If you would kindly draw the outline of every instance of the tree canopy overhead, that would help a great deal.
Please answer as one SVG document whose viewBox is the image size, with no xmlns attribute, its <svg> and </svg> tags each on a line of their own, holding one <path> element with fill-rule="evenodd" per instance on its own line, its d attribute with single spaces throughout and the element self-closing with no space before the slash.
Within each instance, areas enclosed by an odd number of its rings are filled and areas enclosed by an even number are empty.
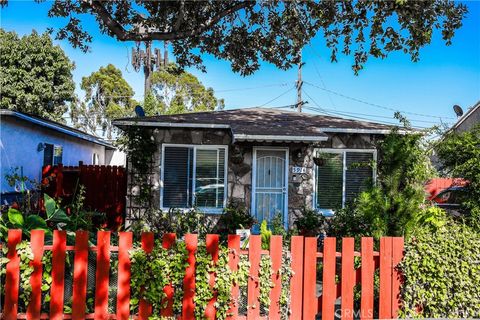
<svg viewBox="0 0 480 320">
<path fill-rule="evenodd" d="M 413 61 L 418 60 L 420 47 L 430 44 L 434 30 L 438 29 L 448 45 L 467 12 L 466 5 L 448 0 L 342 1 L 319 0 L 307 1 L 278 0 L 274 1 L 152 1 L 146 0 L 124 1 L 72 0 L 54 0 L 49 11 L 50 17 L 65 17 L 68 22 L 57 30 L 57 38 L 69 40 L 73 46 L 88 51 L 92 36 L 81 26 L 82 13 L 93 14 L 99 24 L 101 31 L 122 41 L 140 41 L 161 40 L 170 42 L 178 64 L 182 67 L 194 65 L 202 69 L 202 54 L 210 54 L 218 58 L 230 61 L 233 70 L 247 76 L 260 67 L 260 59 L 269 62 L 282 69 L 287 69 L 297 62 L 299 50 L 318 33 L 322 35 L 334 61 L 339 51 L 354 58 L 353 69 L 356 74 L 361 69 L 369 57 L 386 58 L 392 51 L 402 51 L 410 55 Z"/>
<path fill-rule="evenodd" d="M 66 103 L 73 100 L 75 86 L 72 76 L 74 65 L 59 46 L 53 44 L 49 34 L 45 33 L 40 35 L 34 31 L 31 35 L 26 35 L 20 38 L 15 32 L 7 32 L 0 28 L 0 83 L 1 91 L 0 108 L 9 109 L 36 115 L 58 121 L 62 121 L 62 116 L 67 109 Z"/>
</svg>

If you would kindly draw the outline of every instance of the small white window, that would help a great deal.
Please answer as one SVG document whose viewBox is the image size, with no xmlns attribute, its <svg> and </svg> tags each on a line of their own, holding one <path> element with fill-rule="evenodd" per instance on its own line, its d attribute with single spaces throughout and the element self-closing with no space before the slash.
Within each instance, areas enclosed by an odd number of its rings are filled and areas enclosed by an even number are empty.
<svg viewBox="0 0 480 320">
<path fill-rule="evenodd" d="M 92 163 L 93 165 L 97 165 L 101 164 L 99 162 L 99 154 L 95 153 L 93 153 L 92 156 Z"/>
<path fill-rule="evenodd" d="M 223 146 L 219 147 L 213 146 L 165 145 L 162 152 L 162 183 L 161 208 L 186 208 L 197 207 L 208 212 L 221 212 L 225 205 L 226 199 L 226 178 L 227 148 Z"/>
<path fill-rule="evenodd" d="M 336 209 L 341 208 L 352 201 L 362 192 L 374 183 L 375 177 L 373 162 L 376 161 L 376 150 L 366 149 L 349 149 L 345 150 L 339 149 L 316 149 L 314 158 L 315 164 L 315 208 L 322 210 Z"/>
</svg>

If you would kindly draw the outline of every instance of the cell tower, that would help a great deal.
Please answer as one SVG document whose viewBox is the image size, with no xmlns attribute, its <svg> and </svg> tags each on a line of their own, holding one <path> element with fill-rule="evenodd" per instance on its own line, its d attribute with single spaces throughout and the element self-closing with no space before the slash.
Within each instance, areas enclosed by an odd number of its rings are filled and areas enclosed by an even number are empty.
<svg viewBox="0 0 480 320">
<path fill-rule="evenodd" d="M 136 46 L 132 50 L 132 55 L 131 59 L 133 68 L 137 72 L 139 72 L 143 65 L 143 70 L 145 79 L 144 86 L 144 96 L 150 91 L 151 87 L 151 73 L 156 69 L 167 66 L 168 62 L 168 43 L 164 41 L 164 52 L 162 57 L 161 49 L 156 48 L 152 51 L 152 41 L 145 41 L 145 50 L 141 49 L 141 42 L 136 42 Z"/>
</svg>

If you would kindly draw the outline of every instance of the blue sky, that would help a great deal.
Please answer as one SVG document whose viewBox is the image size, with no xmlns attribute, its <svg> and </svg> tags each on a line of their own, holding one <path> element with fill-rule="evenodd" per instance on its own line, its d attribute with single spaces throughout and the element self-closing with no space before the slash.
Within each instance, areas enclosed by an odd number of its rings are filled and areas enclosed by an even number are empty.
<svg viewBox="0 0 480 320">
<path fill-rule="evenodd" d="M 407 55 L 396 53 L 383 60 L 371 58 L 357 77 L 351 69 L 352 57 L 340 55 L 336 64 L 329 61 L 329 52 L 322 44 L 322 38 L 318 36 L 302 51 L 305 64 L 303 71 L 304 87 L 303 99 L 308 101 L 307 112 L 318 112 L 383 122 L 396 122 L 392 117 L 395 110 L 403 111 L 417 127 L 425 127 L 437 123 L 451 123 L 456 120 L 452 107 L 456 103 L 466 110 L 480 99 L 480 1 L 465 2 L 470 10 L 462 28 L 458 30 L 451 46 L 446 47 L 437 31 L 431 45 L 422 49 L 419 62 L 413 63 Z M 258 106 L 283 106 L 295 103 L 296 93 L 293 89 L 297 75 L 297 69 L 282 71 L 267 63 L 263 63 L 261 69 L 251 76 L 243 77 L 232 72 L 228 62 L 205 56 L 206 74 L 194 68 L 188 69 L 206 85 L 213 88 L 218 98 L 224 98 L 227 109 Z M 72 48 L 67 41 L 56 41 L 75 64 L 74 79 L 78 85 L 83 77 L 111 62 L 121 69 L 126 79 L 134 89 L 138 100 L 143 99 L 143 74 L 135 72 L 130 64 L 129 55 L 133 44 L 120 42 L 99 33 L 98 26 L 92 17 L 86 16 L 82 21 L 93 36 L 92 50 L 88 54 Z M 62 19 L 48 18 L 47 12 L 50 5 L 49 1 L 39 4 L 28 1 L 10 1 L 8 7 L 1 10 L 1 27 L 9 31 L 15 31 L 21 35 L 29 33 L 34 29 L 41 33 L 50 27 L 55 28 L 63 23 Z M 164 44 L 155 43 L 160 49 Z"/>
</svg>

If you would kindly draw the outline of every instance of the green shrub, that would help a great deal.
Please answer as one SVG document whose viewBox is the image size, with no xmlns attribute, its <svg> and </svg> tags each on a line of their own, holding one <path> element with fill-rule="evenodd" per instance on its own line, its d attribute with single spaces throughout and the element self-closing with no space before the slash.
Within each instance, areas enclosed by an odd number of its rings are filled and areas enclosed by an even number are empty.
<svg viewBox="0 0 480 320">
<path fill-rule="evenodd" d="M 448 176 L 458 178 L 462 178 L 470 182 L 464 189 L 466 196 L 461 203 L 463 216 L 468 224 L 480 231 L 480 123 L 468 131 L 459 133 L 452 131 L 448 132 L 435 148 L 441 164 L 443 173 Z"/>
<path fill-rule="evenodd" d="M 444 318 L 480 318 L 480 234 L 470 227 L 466 225 L 450 222 L 434 229 L 430 228 L 417 228 L 406 242 L 405 251 L 405 257 L 400 266 L 405 277 L 405 281 L 402 290 L 403 308 L 401 317 Z"/>
<path fill-rule="evenodd" d="M 307 236 L 318 236 L 323 228 L 325 223 L 325 217 L 321 214 L 314 210 L 304 207 L 300 215 L 295 216 L 294 226 L 298 231 L 300 235 Z"/>
<path fill-rule="evenodd" d="M 229 205 L 225 208 L 223 213 L 220 217 L 215 231 L 220 234 L 225 235 L 232 234 L 236 234 L 236 229 L 250 229 L 256 221 L 243 204 L 229 203 Z"/>
</svg>

